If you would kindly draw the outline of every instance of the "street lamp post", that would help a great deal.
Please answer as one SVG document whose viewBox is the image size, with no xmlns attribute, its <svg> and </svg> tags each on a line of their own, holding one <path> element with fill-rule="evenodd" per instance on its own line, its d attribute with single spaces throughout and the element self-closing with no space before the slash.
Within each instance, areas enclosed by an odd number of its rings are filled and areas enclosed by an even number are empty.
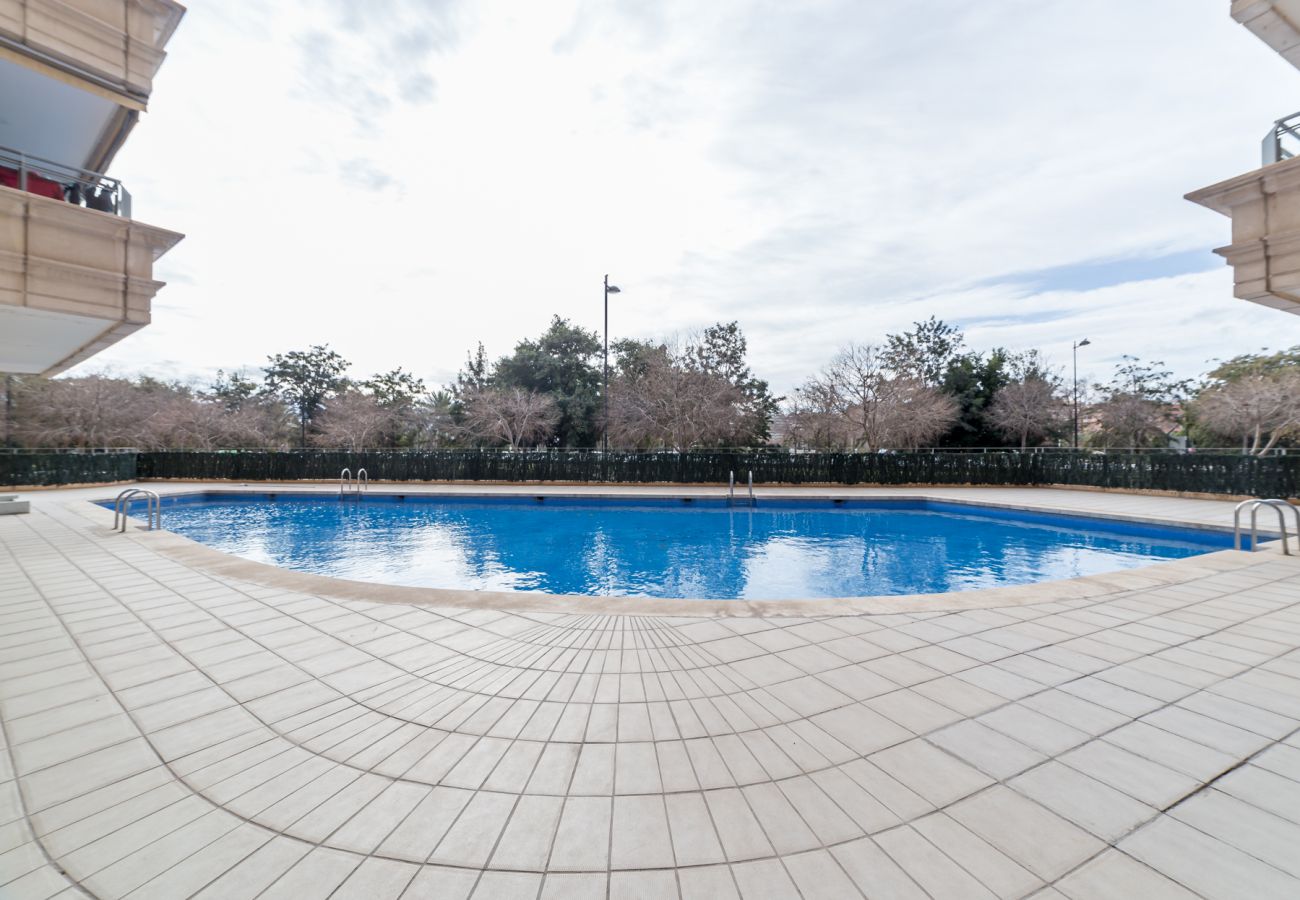
<svg viewBox="0 0 1300 900">
<path fill-rule="evenodd" d="M 1074 342 L 1072 346 L 1073 364 L 1073 449 L 1079 450 L 1079 397 L 1077 367 L 1077 352 L 1080 347 L 1090 346 L 1090 341 L 1086 338 L 1081 341 Z"/>
<path fill-rule="evenodd" d="M 616 294 L 621 292 L 619 287 L 610 284 L 608 273 L 604 278 L 604 337 L 602 398 L 603 402 L 602 439 L 602 460 L 604 461 L 608 453 L 609 377 L 608 303 L 610 294 Z"/>
</svg>

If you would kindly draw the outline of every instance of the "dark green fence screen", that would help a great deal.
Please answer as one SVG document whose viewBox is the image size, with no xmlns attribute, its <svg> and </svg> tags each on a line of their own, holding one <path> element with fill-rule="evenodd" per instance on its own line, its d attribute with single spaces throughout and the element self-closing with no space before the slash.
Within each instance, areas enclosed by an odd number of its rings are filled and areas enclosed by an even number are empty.
<svg viewBox="0 0 1300 900">
<path fill-rule="evenodd" d="M 135 451 L 90 453 L 64 452 L 21 451 L 12 453 L 0 451 L 0 486 L 32 486 L 101 483 L 128 481 L 137 479 L 138 455 Z"/>
<path fill-rule="evenodd" d="M 29 453 L 0 454 L 0 484 L 24 485 L 119 481 L 133 478 L 253 481 L 335 480 L 343 468 L 365 468 L 371 480 L 412 481 L 557 482 L 640 484 L 655 483 L 726 483 L 731 472 L 742 485 L 751 471 L 757 484 L 879 484 L 1064 485 L 1281 497 L 1300 497 L 1300 456 L 1258 457 L 1210 454 L 1077 454 L 1065 452 L 917 453 L 860 454 L 765 451 L 693 451 L 688 453 L 600 452 L 578 450 L 518 451 L 437 450 L 433 451 L 161 451 L 113 454 Z"/>
</svg>

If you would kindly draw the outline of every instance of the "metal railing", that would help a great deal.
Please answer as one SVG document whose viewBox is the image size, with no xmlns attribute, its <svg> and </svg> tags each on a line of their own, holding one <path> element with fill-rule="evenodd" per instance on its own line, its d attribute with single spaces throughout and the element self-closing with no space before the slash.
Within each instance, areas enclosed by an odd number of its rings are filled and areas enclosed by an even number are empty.
<svg viewBox="0 0 1300 900">
<path fill-rule="evenodd" d="M 1250 510 L 1250 534 L 1249 550 L 1253 551 L 1257 549 L 1259 540 L 1257 515 L 1261 508 L 1271 508 L 1277 512 L 1281 537 L 1281 544 L 1284 555 L 1290 555 L 1288 535 L 1284 510 L 1289 510 L 1295 516 L 1297 536 L 1300 536 L 1300 509 L 1282 499 L 1261 499 L 1257 498 L 1241 502 L 1235 507 L 1233 523 L 1234 533 L 1234 549 L 1242 550 L 1242 530 L 1240 518 L 1243 511 Z"/>
<path fill-rule="evenodd" d="M 115 498 L 113 531 L 125 532 L 130 514 L 130 506 L 133 501 L 143 497 L 146 502 L 146 514 L 148 530 L 161 529 L 161 500 L 160 495 L 151 490 L 140 488 L 127 488 Z"/>
<path fill-rule="evenodd" d="M 350 468 L 343 468 L 340 474 L 339 481 L 339 498 L 343 499 L 350 490 L 353 494 L 355 499 L 360 500 L 368 490 L 368 474 L 366 468 L 359 468 L 353 477 Z"/>
<path fill-rule="evenodd" d="M 131 216 L 131 197 L 121 182 L 103 174 L 27 154 L 17 149 L 0 146 L 0 185 L 64 201 L 71 204 L 128 218 Z"/>
<path fill-rule="evenodd" d="M 742 498 L 749 507 L 756 507 L 756 500 L 753 486 L 754 482 L 753 473 L 751 469 L 748 473 L 748 487 L 747 498 Z M 733 506 L 737 505 L 735 493 L 735 472 L 730 470 L 728 481 L 728 494 L 727 492 L 728 505 Z"/>
<path fill-rule="evenodd" d="M 1293 158 L 1300 153 L 1300 111 L 1274 122 L 1262 143 L 1262 162 L 1265 166 Z"/>
</svg>

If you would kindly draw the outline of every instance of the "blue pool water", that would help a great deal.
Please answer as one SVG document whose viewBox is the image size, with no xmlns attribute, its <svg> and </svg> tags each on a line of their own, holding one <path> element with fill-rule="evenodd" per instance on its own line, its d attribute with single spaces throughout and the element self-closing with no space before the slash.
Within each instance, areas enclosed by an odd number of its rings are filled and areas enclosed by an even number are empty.
<svg viewBox="0 0 1300 900">
<path fill-rule="evenodd" d="M 207 493 L 164 499 L 163 527 L 225 552 L 295 570 L 371 582 L 444 588 L 687 598 L 785 599 L 941 592 L 1001 586 L 1103 573 L 1228 548 L 1232 538 L 1219 533 L 925 501 L 761 501 L 757 507 L 728 507 L 723 500 L 619 500 L 560 498 L 459 498 L 374 494 L 359 502 L 329 495 Z"/>
</svg>

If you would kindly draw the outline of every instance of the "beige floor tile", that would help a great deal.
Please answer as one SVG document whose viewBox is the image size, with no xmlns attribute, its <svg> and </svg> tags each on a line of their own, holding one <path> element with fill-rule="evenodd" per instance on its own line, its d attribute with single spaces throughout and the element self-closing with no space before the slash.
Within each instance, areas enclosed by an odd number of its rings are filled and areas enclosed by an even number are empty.
<svg viewBox="0 0 1300 900">
<path fill-rule="evenodd" d="M 1072 900 L 1124 900 L 1139 896 L 1147 900 L 1195 900 L 1197 895 L 1120 851 L 1110 849 L 1060 880 L 1056 886 L 1061 895 Z"/>
<path fill-rule="evenodd" d="M 1060 762 L 1050 761 L 1009 781 L 1009 786 L 1106 841 L 1113 842 L 1154 816 L 1157 810 Z"/>
<path fill-rule="evenodd" d="M 706 866 L 678 869 L 677 876 L 682 900 L 741 900 L 733 877 L 728 866 Z"/>
<path fill-rule="evenodd" d="M 604 873 L 554 873 L 546 874 L 541 893 L 541 900 L 607 900 L 609 876 Z"/>
<path fill-rule="evenodd" d="M 82 499 L 95 491 L 52 492 L 24 522 L 0 521 L 0 581 L 31 586 L 0 597 L 0 708 L 33 822 L 64 867 L 108 898 L 141 887 L 139 896 L 286 897 L 649 897 L 1034 896 L 1040 900 L 1187 896 L 1179 883 L 1209 896 L 1292 896 L 1299 872 L 1300 739 L 1266 749 L 1300 727 L 1300 565 L 1277 554 L 1213 555 L 1095 579 L 926 601 L 872 601 L 871 612 L 787 607 L 777 615 L 694 606 L 627 616 L 592 603 L 510 610 L 466 593 L 461 607 L 311 596 L 290 573 L 242 578 L 183 565 L 159 534 L 101 535 Z M 69 888 L 30 842 L 5 752 L 0 755 L 0 891 L 44 897 Z M 1227 522 L 1232 503 L 1045 490 L 987 488 L 977 495 L 1017 504 Z M 935 488 L 930 494 L 961 499 L 973 492 Z M 122 716 L 110 685 L 138 717 Z M 374 855 L 311 846 L 319 840 Z"/>
<path fill-rule="evenodd" d="M 972 900 L 990 900 L 996 896 L 973 876 L 959 866 L 911 827 L 907 826 L 889 831 L 876 837 L 876 843 L 910 879 L 932 897 L 968 898 Z"/>
<path fill-rule="evenodd" d="M 1265 900 L 1292 898 L 1300 894 L 1300 880 L 1168 816 L 1161 817 L 1121 842 L 1118 848 L 1163 875 L 1212 900 L 1247 897 Z"/>
<path fill-rule="evenodd" d="M 606 869 L 609 864 L 609 849 L 612 808 L 612 799 L 607 797 L 587 797 L 571 796 L 565 802 L 551 851 L 548 869 L 558 871 L 581 871 Z"/>
<path fill-rule="evenodd" d="M 1199 783 L 1188 776 L 1102 740 L 1097 740 L 1084 745 L 1059 757 L 1061 762 L 1156 808 L 1163 808 L 1196 789 Z"/>
<path fill-rule="evenodd" d="M 1039 877 L 1049 882 L 1103 849 L 1104 845 L 1085 831 L 1030 800 L 1004 787 L 996 786 L 956 804 L 949 809 L 949 815 Z"/>
<path fill-rule="evenodd" d="M 943 751 L 921 740 L 915 740 L 871 755 L 869 761 L 904 786 L 936 807 L 943 806 L 993 783 L 993 779 Z M 876 794 L 869 783 L 863 785 Z M 845 769 L 854 777 L 854 769 Z M 915 814 L 919 811 L 914 807 L 911 814 Z"/>
<path fill-rule="evenodd" d="M 741 791 L 737 789 L 724 789 L 705 792 L 704 796 L 727 861 L 744 861 L 772 855 L 774 851 L 760 824 Z"/>
<path fill-rule="evenodd" d="M 982 724 L 980 720 L 965 720 L 926 736 L 927 740 L 956 757 L 999 780 L 1004 780 L 1044 761 L 1046 756 L 1009 737 Z"/>
<path fill-rule="evenodd" d="M 916 820 L 912 827 L 928 841 L 978 880 L 984 886 L 1000 897 L 1023 897 L 1043 885 L 1042 880 L 947 815 L 939 813 Z"/>
<path fill-rule="evenodd" d="M 732 865 L 732 871 L 742 897 L 748 900 L 800 900 L 801 895 L 784 867 L 776 860 L 762 860 Z"/>
</svg>

